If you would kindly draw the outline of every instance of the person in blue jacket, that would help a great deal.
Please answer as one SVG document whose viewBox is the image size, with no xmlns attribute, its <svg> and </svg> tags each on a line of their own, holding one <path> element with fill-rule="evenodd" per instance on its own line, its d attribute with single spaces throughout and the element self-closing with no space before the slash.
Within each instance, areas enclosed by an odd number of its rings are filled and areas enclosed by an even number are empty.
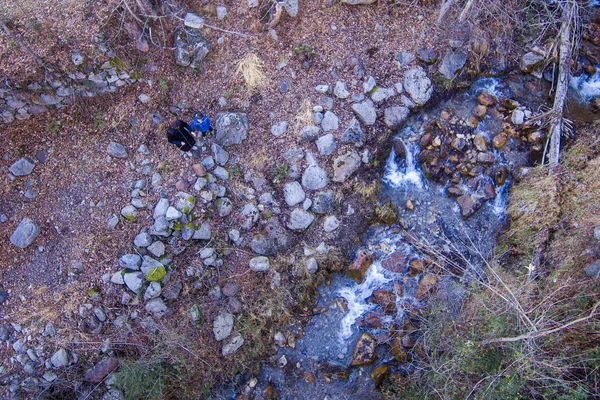
<svg viewBox="0 0 600 400">
<path fill-rule="evenodd" d="M 212 126 L 211 121 L 206 115 L 199 113 L 195 113 L 193 117 L 193 121 L 190 125 L 191 130 L 194 131 L 198 130 L 202 135 L 202 139 L 205 140 L 209 134 L 212 135 L 214 131 Z"/>
</svg>

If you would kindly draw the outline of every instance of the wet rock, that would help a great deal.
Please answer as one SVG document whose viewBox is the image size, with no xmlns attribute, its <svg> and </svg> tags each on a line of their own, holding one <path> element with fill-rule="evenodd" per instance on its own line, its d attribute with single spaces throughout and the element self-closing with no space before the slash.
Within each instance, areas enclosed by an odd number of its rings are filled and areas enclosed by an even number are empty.
<svg viewBox="0 0 600 400">
<path fill-rule="evenodd" d="M 354 143 L 358 147 L 362 146 L 366 139 L 366 137 L 363 131 L 359 122 L 356 118 L 353 118 L 348 127 L 344 132 L 341 139 L 343 143 Z"/>
<path fill-rule="evenodd" d="M 363 333 L 358 340 L 355 346 L 352 358 L 351 366 L 358 366 L 367 365 L 373 363 L 375 360 L 376 355 L 375 350 L 376 342 L 374 338 L 367 333 Z"/>
<path fill-rule="evenodd" d="M 369 299 L 370 302 L 374 303 L 379 305 L 385 313 L 391 315 L 395 315 L 397 310 L 396 303 L 396 295 L 392 291 L 386 290 L 374 290 L 372 295 Z"/>
<path fill-rule="evenodd" d="M 372 100 L 371 99 L 358 103 L 356 103 L 351 106 L 352 110 L 356 115 L 361 122 L 366 125 L 371 125 L 375 124 L 377 116 L 376 109 Z"/>
<path fill-rule="evenodd" d="M 310 213 L 301 208 L 295 208 L 291 213 L 288 221 L 286 225 L 288 229 L 295 230 L 303 230 L 309 227 L 313 222 L 315 217 Z"/>
<path fill-rule="evenodd" d="M 284 185 L 284 197 L 287 205 L 291 207 L 302 202 L 306 198 L 305 193 L 301 186 L 298 182 L 294 181 L 295 182 L 289 182 Z"/>
<path fill-rule="evenodd" d="M 507 167 L 501 167 L 497 169 L 492 173 L 492 174 L 494 181 L 496 185 L 500 186 L 504 185 L 505 182 L 508 177 L 509 171 Z"/>
<path fill-rule="evenodd" d="M 328 183 L 328 179 L 326 171 L 319 167 L 315 158 L 311 153 L 307 153 L 306 157 L 308 165 L 302 176 L 302 186 L 309 190 L 317 190 L 325 187 Z"/>
<path fill-rule="evenodd" d="M 11 165 L 8 170 L 15 176 L 25 176 L 30 174 L 34 168 L 35 164 L 32 160 L 28 158 L 22 157 Z"/>
<path fill-rule="evenodd" d="M 415 296 L 416 299 L 421 299 L 435 287 L 438 279 L 436 275 L 430 274 L 425 274 L 420 280 Z"/>
<path fill-rule="evenodd" d="M 443 58 L 441 64 L 439 68 L 439 72 L 444 78 L 449 80 L 454 78 L 459 70 L 463 68 L 467 60 L 468 52 L 463 50 L 458 50 L 448 49 Z"/>
<path fill-rule="evenodd" d="M 376 386 L 380 386 L 382 383 L 386 375 L 387 375 L 389 371 L 389 367 L 386 363 L 382 365 L 375 368 L 371 371 L 371 378 L 374 383 Z"/>
<path fill-rule="evenodd" d="M 244 343 L 244 340 L 242 336 L 238 333 L 236 333 L 236 334 L 227 339 L 224 343 L 222 349 L 222 356 L 225 357 L 232 354 L 238 350 Z"/>
<path fill-rule="evenodd" d="M 202 62 L 211 49 L 211 44 L 202 34 L 199 29 L 186 27 L 183 29 L 177 28 L 174 32 L 175 61 L 177 65 L 194 68 L 195 69 L 201 67 Z"/>
<path fill-rule="evenodd" d="M 361 164 L 361 158 L 356 151 L 352 150 L 336 158 L 333 162 L 334 175 L 333 180 L 335 182 L 343 182 L 359 168 Z"/>
<path fill-rule="evenodd" d="M 83 380 L 87 382 L 98 383 L 102 382 L 106 376 L 115 370 L 119 365 L 119 360 L 113 357 L 109 357 L 101 360 L 93 367 L 89 369 L 85 372 Z"/>
<path fill-rule="evenodd" d="M 322 129 L 317 126 L 305 126 L 300 132 L 300 141 L 306 142 L 310 142 L 314 141 L 319 137 L 321 130 Z"/>
<path fill-rule="evenodd" d="M 215 139 L 218 144 L 224 147 L 241 143 L 246 138 L 249 127 L 249 122 L 246 113 L 218 113 L 214 124 L 215 134 Z"/>
<path fill-rule="evenodd" d="M 477 157 L 477 161 L 478 163 L 487 164 L 493 164 L 495 160 L 495 158 L 494 154 L 490 153 L 485 153 L 481 152 L 483 153 L 478 153 Z"/>
<path fill-rule="evenodd" d="M 231 334 L 233 327 L 234 319 L 232 314 L 226 313 L 222 313 L 217 316 L 213 322 L 213 330 L 214 336 L 216 341 L 221 341 L 227 338 Z"/>
<path fill-rule="evenodd" d="M 520 68 L 522 72 L 527 73 L 531 73 L 538 66 L 544 61 L 544 57 L 534 52 L 529 52 L 522 56 L 520 64 Z"/>
<path fill-rule="evenodd" d="M 456 186 L 449 186 L 447 189 L 447 194 L 450 196 L 455 197 L 459 197 L 463 195 L 464 193 L 464 192 L 460 187 Z"/>
<path fill-rule="evenodd" d="M 501 132 L 494 136 L 494 137 L 492 141 L 493 146 L 497 149 L 501 149 L 506 143 L 508 139 L 508 136 L 503 132 Z"/>
<path fill-rule="evenodd" d="M 402 343 L 403 343 L 402 338 L 398 337 L 396 337 L 391 341 L 390 346 L 390 350 L 396 361 L 403 363 L 407 362 L 408 358 L 408 355 Z"/>
<path fill-rule="evenodd" d="M 335 150 L 337 146 L 333 134 L 326 134 L 318 139 L 316 142 L 317 147 L 319 151 L 320 155 L 325 156 L 331 155 Z"/>
<path fill-rule="evenodd" d="M 513 170 L 512 175 L 515 180 L 515 181 L 519 182 L 526 178 L 530 173 L 531 171 L 532 170 L 528 167 L 518 166 Z"/>
<path fill-rule="evenodd" d="M 362 283 L 365 277 L 366 273 L 368 269 L 371 264 L 371 258 L 370 254 L 362 250 L 358 252 L 357 257 L 353 263 L 348 269 L 348 277 L 353 280 L 358 284 Z"/>
<path fill-rule="evenodd" d="M 477 101 L 482 105 L 488 107 L 494 106 L 496 103 L 496 99 L 493 95 L 483 91 L 477 95 Z"/>
<path fill-rule="evenodd" d="M 121 144 L 114 142 L 110 142 L 107 147 L 107 152 L 110 156 L 121 159 L 126 159 L 128 156 L 126 149 Z"/>
<path fill-rule="evenodd" d="M 15 230 L 11 235 L 9 239 L 12 244 L 17 247 L 21 248 L 25 248 L 31 245 L 40 234 L 40 228 L 35 222 L 28 218 L 23 218 Z"/>
<path fill-rule="evenodd" d="M 457 198 L 457 201 L 461 210 L 461 214 L 464 219 L 467 219 L 480 209 L 484 205 L 485 199 L 483 196 L 475 194 L 467 194 Z"/>
<path fill-rule="evenodd" d="M 403 84 L 404 84 L 405 89 L 410 96 L 413 102 L 418 105 L 423 105 L 430 99 L 433 92 L 433 87 L 430 79 L 422 68 L 415 68 L 406 72 Z"/>
<path fill-rule="evenodd" d="M 473 116 L 480 120 L 483 120 L 487 114 L 487 107 L 483 105 L 479 104 L 473 108 L 472 113 Z"/>
<path fill-rule="evenodd" d="M 344 380 L 348 379 L 350 374 L 350 370 L 336 364 L 328 362 L 324 362 L 319 365 L 319 374 L 327 379 L 335 379 Z"/>
<path fill-rule="evenodd" d="M 404 123 L 409 114 L 409 110 L 407 107 L 399 106 L 393 106 L 385 109 L 384 114 L 384 122 L 389 129 L 395 130 L 401 127 Z"/>
</svg>

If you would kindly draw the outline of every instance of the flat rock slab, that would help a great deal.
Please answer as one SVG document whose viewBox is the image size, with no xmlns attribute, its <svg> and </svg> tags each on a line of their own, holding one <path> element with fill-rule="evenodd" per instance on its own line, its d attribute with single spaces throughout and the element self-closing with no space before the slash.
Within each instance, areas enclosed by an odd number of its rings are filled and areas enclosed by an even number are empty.
<svg viewBox="0 0 600 400">
<path fill-rule="evenodd" d="M 227 338 L 231 334 L 233 327 L 234 319 L 232 314 L 227 313 L 223 313 L 218 315 L 213 322 L 213 332 L 216 340 L 221 341 Z"/>
<path fill-rule="evenodd" d="M 302 230 L 308 228 L 314 220 L 314 215 L 300 208 L 296 208 L 291 213 L 287 224 L 287 228 L 293 230 Z"/>
<path fill-rule="evenodd" d="M 222 349 L 222 356 L 224 357 L 234 353 L 235 352 L 243 345 L 244 341 L 243 337 L 238 333 L 236 333 L 236 334 L 232 336 L 224 342 Z"/>
<path fill-rule="evenodd" d="M 22 176 L 29 175 L 35 167 L 35 163 L 28 158 L 23 157 L 18 160 L 12 164 L 9 168 L 9 170 L 13 175 L 18 176 Z"/>
<path fill-rule="evenodd" d="M 433 92 L 433 86 L 431 81 L 424 70 L 419 67 L 410 70 L 406 72 L 404 80 L 404 87 L 414 103 L 418 105 L 423 105 L 430 99 Z"/>
<path fill-rule="evenodd" d="M 10 237 L 10 242 L 15 246 L 21 248 L 25 248 L 33 243 L 40 233 L 40 228 L 35 222 L 28 218 L 24 218 L 19 224 L 15 230 Z"/>
<path fill-rule="evenodd" d="M 361 164 L 361 158 L 356 151 L 352 150 L 347 153 L 340 156 L 335 159 L 333 163 L 334 174 L 333 181 L 336 182 L 344 182 L 350 175 L 356 171 Z"/>
<path fill-rule="evenodd" d="M 218 113 L 215 122 L 215 130 L 216 132 L 215 139 L 218 144 L 224 147 L 241 143 L 246 138 L 249 127 L 249 121 L 247 115 L 244 113 Z"/>
<path fill-rule="evenodd" d="M 377 116 L 376 109 L 374 104 L 372 100 L 365 100 L 365 101 L 358 103 L 353 104 L 351 108 L 361 122 L 366 125 L 371 125 L 375 124 Z"/>
<path fill-rule="evenodd" d="M 126 159 L 128 156 L 127 152 L 123 145 L 120 144 L 115 142 L 110 142 L 107 146 L 107 152 L 110 156 L 121 159 Z"/>
</svg>

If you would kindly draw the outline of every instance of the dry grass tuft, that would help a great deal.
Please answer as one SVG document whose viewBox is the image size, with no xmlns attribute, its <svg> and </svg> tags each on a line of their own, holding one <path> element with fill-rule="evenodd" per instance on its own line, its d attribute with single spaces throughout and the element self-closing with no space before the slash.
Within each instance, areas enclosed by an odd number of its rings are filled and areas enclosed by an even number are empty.
<svg viewBox="0 0 600 400">
<path fill-rule="evenodd" d="M 295 130 L 298 132 L 304 127 L 308 125 L 313 125 L 312 107 L 308 99 L 304 99 L 299 108 L 297 113 L 295 117 Z"/>
<path fill-rule="evenodd" d="M 263 73 L 264 64 L 260 58 L 254 53 L 248 53 L 245 57 L 238 62 L 236 70 L 236 77 L 241 74 L 248 88 L 256 88 L 264 85 L 268 77 Z"/>
</svg>

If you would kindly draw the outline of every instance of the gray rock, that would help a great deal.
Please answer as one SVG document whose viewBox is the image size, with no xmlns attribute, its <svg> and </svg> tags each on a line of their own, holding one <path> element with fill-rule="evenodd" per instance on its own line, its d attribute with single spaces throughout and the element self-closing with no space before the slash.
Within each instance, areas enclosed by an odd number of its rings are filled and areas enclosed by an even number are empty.
<svg viewBox="0 0 600 400">
<path fill-rule="evenodd" d="M 143 257 L 143 261 L 141 266 L 140 268 L 143 273 L 146 274 L 152 270 L 156 268 L 164 268 L 163 264 L 157 260 L 147 255 Z"/>
<path fill-rule="evenodd" d="M 151 235 L 146 232 L 142 232 L 136 236 L 134 240 L 134 245 L 137 247 L 145 247 L 149 246 L 152 242 Z"/>
<path fill-rule="evenodd" d="M 353 104 L 351 107 L 353 112 L 357 115 L 358 119 L 365 125 L 374 125 L 377 117 L 376 110 L 373 101 L 369 99 L 362 102 Z"/>
<path fill-rule="evenodd" d="M 149 230 L 149 234 L 167 237 L 170 233 L 170 229 L 168 220 L 164 217 L 160 217 L 155 220 L 153 225 L 152 226 Z"/>
<path fill-rule="evenodd" d="M 185 214 L 189 214 L 194 209 L 196 200 L 194 196 L 188 193 L 182 192 L 178 192 L 175 197 L 175 208 L 181 212 Z"/>
<path fill-rule="evenodd" d="M 103 395 L 101 400 L 124 400 L 124 396 L 121 390 L 113 388 L 109 388 Z M 156 327 L 157 328 L 153 331 L 158 331 L 158 327 L 155 323 Z M 148 327 L 144 328 L 148 330 Z M 149 316 L 148 319 L 149 317 L 151 321 L 151 319 Z M 153 319 L 152 322 L 154 322 Z M 139 324 L 142 325 L 142 323 Z"/>
<path fill-rule="evenodd" d="M 366 139 L 366 137 L 363 131 L 359 122 L 356 118 L 353 118 L 349 126 L 344 132 L 341 139 L 343 143 L 354 143 L 358 147 L 362 146 Z"/>
<path fill-rule="evenodd" d="M 114 142 L 110 142 L 107 146 L 107 153 L 111 156 L 116 158 L 125 159 L 129 156 L 128 155 L 126 149 L 121 144 Z"/>
<path fill-rule="evenodd" d="M 385 109 L 384 114 L 384 122 L 389 129 L 394 130 L 398 129 L 403 125 L 407 118 L 410 110 L 406 107 L 400 106 L 393 106 Z"/>
<path fill-rule="evenodd" d="M 220 217 L 225 217 L 231 214 L 231 213 L 233 209 L 233 204 L 229 198 L 225 197 L 218 199 L 216 203 L 219 216 Z"/>
<path fill-rule="evenodd" d="M 213 168 L 215 164 L 212 156 L 206 156 L 201 162 L 201 164 L 205 167 L 207 171 Z"/>
<path fill-rule="evenodd" d="M 313 121 L 316 125 L 320 125 L 322 122 L 324 117 L 322 113 L 323 112 L 313 112 Z"/>
<path fill-rule="evenodd" d="M 326 171 L 319 166 L 311 153 L 307 153 L 307 158 L 308 166 L 305 170 L 302 176 L 302 186 L 309 190 L 317 190 L 327 186 L 328 182 L 328 177 Z"/>
<path fill-rule="evenodd" d="M 148 316 L 141 320 L 139 324 L 145 330 L 154 333 L 158 331 L 159 327 L 152 317 Z"/>
<path fill-rule="evenodd" d="M 170 285 L 165 288 L 162 292 L 163 297 L 168 300 L 176 300 L 179 295 L 183 287 L 183 285 L 181 281 L 176 281 Z"/>
<path fill-rule="evenodd" d="M 52 365 L 56 368 L 66 367 L 69 363 L 69 358 L 68 354 L 66 350 L 61 348 L 52 355 L 50 360 Z"/>
<path fill-rule="evenodd" d="M 300 140 L 304 142 L 311 142 L 315 140 L 319 137 L 321 130 L 322 129 L 317 126 L 305 126 L 300 132 Z"/>
<path fill-rule="evenodd" d="M 11 235 L 9 239 L 12 244 L 17 247 L 21 248 L 25 248 L 33 243 L 40 233 L 40 228 L 35 222 L 28 218 L 23 218 L 15 230 Z"/>
<path fill-rule="evenodd" d="M 306 267 L 307 271 L 311 274 L 315 274 L 318 270 L 318 264 L 315 258 L 313 256 L 306 261 Z"/>
<path fill-rule="evenodd" d="M 168 221 L 172 221 L 177 220 L 183 216 L 183 213 L 174 207 L 173 206 L 169 206 L 166 212 L 165 217 Z"/>
<path fill-rule="evenodd" d="M 294 181 L 295 182 L 289 182 L 284 185 L 284 196 L 287 206 L 293 206 L 305 200 L 305 193 L 301 186 L 298 182 Z"/>
<path fill-rule="evenodd" d="M 249 262 L 249 269 L 255 272 L 263 272 L 268 270 L 269 268 L 269 260 L 267 257 L 261 256 L 260 257 L 256 257 L 252 258 Z"/>
<path fill-rule="evenodd" d="M 241 238 L 240 233 L 237 229 L 233 229 L 228 232 L 228 236 L 231 241 L 235 244 L 238 245 L 241 243 Z"/>
<path fill-rule="evenodd" d="M 289 245 L 289 235 L 287 230 L 282 226 L 277 218 L 274 217 L 269 219 L 265 225 L 264 231 L 265 233 L 255 235 L 250 243 L 250 248 L 257 254 L 270 256 L 275 255 L 280 251 L 286 250 Z"/>
<path fill-rule="evenodd" d="M 304 152 L 302 148 L 294 147 L 292 147 L 284 153 L 283 157 L 288 163 L 293 164 L 303 159 L 304 157 Z"/>
<path fill-rule="evenodd" d="M 194 190 L 199 191 L 200 191 L 208 184 L 208 180 L 206 178 L 202 177 L 201 177 L 197 179 L 194 185 Z"/>
<path fill-rule="evenodd" d="M 229 179 L 229 175 L 228 171 L 224 168 L 220 166 L 217 166 L 213 171 L 214 176 L 222 180 L 227 180 Z"/>
<path fill-rule="evenodd" d="M 299 9 L 298 4 L 298 0 L 284 0 L 283 3 L 283 7 L 290 17 L 295 17 L 297 14 Z"/>
<path fill-rule="evenodd" d="M 139 255 L 135 254 L 125 254 L 119 258 L 118 263 L 121 268 L 124 268 L 134 270 L 138 270 L 142 261 L 141 257 Z"/>
<path fill-rule="evenodd" d="M 521 71 L 525 73 L 530 73 L 538 66 L 544 61 L 544 57 L 538 54 L 533 52 L 529 52 L 524 55 L 521 59 L 520 66 Z"/>
<path fill-rule="evenodd" d="M 138 217 L 139 213 L 136 208 L 136 207 L 130 204 L 126 206 L 121 209 L 121 215 L 127 220 L 134 220 Z"/>
<path fill-rule="evenodd" d="M 82 64 L 84 61 L 84 57 L 81 53 L 77 52 L 73 52 L 71 55 L 71 60 L 73 63 L 73 64 L 77 66 Z"/>
<path fill-rule="evenodd" d="M 214 128 L 216 133 L 215 138 L 216 142 L 222 146 L 226 147 L 232 145 L 241 143 L 246 138 L 249 127 L 249 122 L 246 114 L 242 113 L 218 113 L 215 121 Z"/>
<path fill-rule="evenodd" d="M 520 109 L 515 109 L 511 114 L 511 122 L 515 125 L 521 125 L 524 123 L 525 115 L 524 111 Z"/>
<path fill-rule="evenodd" d="M 339 98 L 341 99 L 345 99 L 349 97 L 351 95 L 350 94 L 346 88 L 346 87 L 345 83 L 341 81 L 337 81 L 335 86 L 334 89 L 334 95 Z"/>
<path fill-rule="evenodd" d="M 334 174 L 333 181 L 336 182 L 344 182 L 350 175 L 356 171 L 361 164 L 361 158 L 356 151 L 352 150 L 336 158 L 333 163 Z"/>
<path fill-rule="evenodd" d="M 276 137 L 282 136 L 286 131 L 288 126 L 288 122 L 286 121 L 282 121 L 281 123 L 275 124 L 271 126 L 271 133 Z"/>
<path fill-rule="evenodd" d="M 315 217 L 310 213 L 301 208 L 295 208 L 291 213 L 287 224 L 287 228 L 293 230 L 303 230 L 309 227 L 314 220 Z"/>
<path fill-rule="evenodd" d="M 131 291 L 135 293 L 139 293 L 143 285 L 144 277 L 143 273 L 137 272 L 127 273 L 123 274 L 123 280 L 125 284 Z"/>
<path fill-rule="evenodd" d="M 416 58 L 414 54 L 410 52 L 406 51 L 401 52 L 397 53 L 395 59 L 399 66 L 402 67 L 407 65 L 413 62 Z"/>
<path fill-rule="evenodd" d="M 376 82 L 374 78 L 371 76 L 369 76 L 367 80 L 364 82 L 363 83 L 363 91 L 364 93 L 368 93 L 372 91 L 375 87 L 376 86 Z"/>
<path fill-rule="evenodd" d="M 156 241 L 146 248 L 150 253 L 156 257 L 162 257 L 165 253 L 165 248 L 164 244 L 160 241 Z"/>
<path fill-rule="evenodd" d="M 210 240 L 211 238 L 211 228 L 209 220 L 202 223 L 202 224 L 198 229 L 194 231 L 192 238 L 196 240 Z"/>
<path fill-rule="evenodd" d="M 15 176 L 22 176 L 29 175 L 35 167 L 35 163 L 29 158 L 22 157 L 11 165 L 8 170 Z"/>
<path fill-rule="evenodd" d="M 414 68 L 406 72 L 404 80 L 404 87 L 414 103 L 418 105 L 423 105 L 430 99 L 433 92 L 433 87 L 431 81 L 423 69 L 419 67 L 420 68 Z"/>
<path fill-rule="evenodd" d="M 323 227 L 325 232 L 331 232 L 335 230 L 339 227 L 340 223 L 340 221 L 334 216 L 329 216 L 325 219 Z"/>
<path fill-rule="evenodd" d="M 183 28 L 184 29 L 176 28 L 174 34 L 175 60 L 177 65 L 180 65 L 186 67 L 197 68 L 201 67 L 203 60 L 209 52 L 211 48 L 210 42 L 203 36 L 199 30 L 187 27 Z"/>
<path fill-rule="evenodd" d="M 316 91 L 320 93 L 324 94 L 328 93 L 330 88 L 329 85 L 323 84 L 319 85 L 318 84 L 315 88 Z"/>
<path fill-rule="evenodd" d="M 600 260 L 596 260 L 596 261 L 592 263 L 585 268 L 584 269 L 585 274 L 589 277 L 595 279 L 600 278 Z"/>
<path fill-rule="evenodd" d="M 326 156 L 332 154 L 335 150 L 337 146 L 333 134 L 329 133 L 319 138 L 316 142 L 317 147 L 319 152 L 322 156 Z"/>
<path fill-rule="evenodd" d="M 439 70 L 440 74 L 446 79 L 453 79 L 458 71 L 463 68 L 466 62 L 468 56 L 468 52 L 464 50 L 456 50 L 448 49 L 443 58 Z"/>
<path fill-rule="evenodd" d="M 385 88 L 379 87 L 372 93 L 371 98 L 375 103 L 379 103 L 397 95 L 395 88 Z"/>
<path fill-rule="evenodd" d="M 229 157 L 229 153 L 224 149 L 216 143 L 211 144 L 211 149 L 214 155 L 214 159 L 218 165 L 224 166 L 228 161 Z"/>
<path fill-rule="evenodd" d="M 429 65 L 433 64 L 437 61 L 438 55 L 436 50 L 431 48 L 428 48 L 424 49 L 420 49 L 417 51 L 417 55 L 420 61 L 421 61 Z"/>
<path fill-rule="evenodd" d="M 146 312 L 147 312 L 154 315 L 161 316 L 165 314 L 167 312 L 168 308 L 164 302 L 161 298 L 152 298 L 147 304 L 146 302 L 145 308 Z"/>
<path fill-rule="evenodd" d="M 111 275 L 110 281 L 115 284 L 122 285 L 126 282 L 124 282 L 124 278 L 122 272 L 123 271 L 118 271 Z"/>
<path fill-rule="evenodd" d="M 333 212 L 335 204 L 334 200 L 335 198 L 335 194 L 333 190 L 325 190 L 318 192 L 314 197 L 311 206 L 311 211 L 312 211 L 318 214 L 325 214 Z"/>
<path fill-rule="evenodd" d="M 115 229 L 118 224 L 120 220 L 119 219 L 116 215 L 112 214 L 111 214 L 107 220 L 106 227 L 110 230 Z"/>
<path fill-rule="evenodd" d="M 252 228 L 255 225 L 259 218 L 259 211 L 255 205 L 251 203 L 246 203 L 240 212 L 240 215 L 244 217 L 244 220 L 241 225 L 242 228 L 248 230 Z"/>
<path fill-rule="evenodd" d="M 203 27 L 204 23 L 204 19 L 201 17 L 193 13 L 187 12 L 184 18 L 184 25 L 191 28 L 195 29 L 199 29 Z"/>
<path fill-rule="evenodd" d="M 216 9 L 217 18 L 220 20 L 223 20 L 227 15 L 227 8 L 224 6 L 217 6 Z"/>
<path fill-rule="evenodd" d="M 227 339 L 224 343 L 222 349 L 222 356 L 225 357 L 230 355 L 237 351 L 244 343 L 244 339 L 238 332 L 236 334 Z M 287 2 L 291 0 L 286 0 Z"/>
<path fill-rule="evenodd" d="M 339 120 L 337 116 L 332 112 L 330 111 L 326 111 L 324 115 L 323 119 L 321 123 L 321 127 L 325 132 L 338 129 L 339 125 Z"/>
<path fill-rule="evenodd" d="M 144 299 L 147 300 L 155 298 L 161 295 L 161 287 L 160 283 L 156 282 L 150 282 L 150 283 L 146 290 L 144 294 Z"/>
<path fill-rule="evenodd" d="M 227 338 L 231 334 L 233 327 L 234 319 L 232 314 L 226 313 L 222 313 L 217 316 L 213 322 L 213 332 L 216 340 L 221 341 Z"/>
<path fill-rule="evenodd" d="M 349 5 L 367 5 L 375 3 L 378 0 L 339 0 L 342 2 L 340 3 L 345 3 Z"/>
</svg>

